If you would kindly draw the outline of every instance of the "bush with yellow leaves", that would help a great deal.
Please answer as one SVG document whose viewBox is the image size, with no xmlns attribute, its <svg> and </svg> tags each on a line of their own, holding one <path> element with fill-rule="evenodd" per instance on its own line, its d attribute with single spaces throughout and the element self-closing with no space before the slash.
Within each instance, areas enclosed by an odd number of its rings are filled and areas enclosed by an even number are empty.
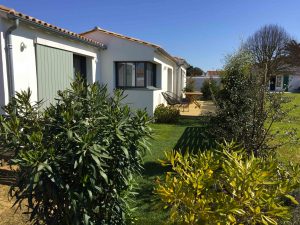
<svg viewBox="0 0 300 225">
<path fill-rule="evenodd" d="M 188 153 L 183 154 L 174 151 L 167 154 L 167 161 L 161 162 L 165 165 L 171 165 L 173 171 L 167 173 L 165 181 L 160 181 L 155 191 L 160 197 L 165 208 L 170 208 L 170 223 L 195 225 L 200 224 L 275 224 L 290 220 L 291 207 L 298 204 L 297 200 L 291 195 L 292 191 L 299 187 L 300 179 L 300 170 L 299 166 L 281 164 L 274 157 L 262 158 L 256 157 L 253 155 L 247 156 L 245 149 L 240 149 L 233 143 L 227 143 L 224 145 L 220 145 L 220 150 L 210 150 L 193 154 Z"/>
</svg>

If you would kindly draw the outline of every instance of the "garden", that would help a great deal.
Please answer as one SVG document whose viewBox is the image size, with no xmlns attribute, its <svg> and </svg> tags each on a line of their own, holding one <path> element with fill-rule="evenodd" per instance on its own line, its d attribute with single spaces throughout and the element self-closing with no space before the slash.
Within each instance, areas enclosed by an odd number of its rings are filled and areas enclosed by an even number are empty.
<svg viewBox="0 0 300 225">
<path fill-rule="evenodd" d="M 0 224 L 83 224 L 87 225 L 102 224 L 120 225 L 125 224 L 266 224 L 299 224 L 300 178 L 300 150 L 299 146 L 300 110 L 300 93 L 269 92 L 268 85 L 270 77 L 299 62 L 298 54 L 294 54 L 299 45 L 291 41 L 283 29 L 277 26 L 271 25 L 264 27 L 256 33 L 243 45 L 241 49 L 227 58 L 221 87 L 213 88 L 207 83 L 207 89 L 216 106 L 216 112 L 212 115 L 192 117 L 181 116 L 178 108 L 159 104 L 154 113 L 154 117 L 150 118 L 144 110 L 133 110 L 127 105 L 122 103 L 125 96 L 123 90 L 115 90 L 114 94 L 109 94 L 105 85 L 87 83 L 79 77 L 72 83 L 70 89 L 58 92 L 56 103 L 45 108 L 42 102 L 31 103 L 31 90 L 19 92 L 4 109 L 6 114 L 0 117 L 0 149 L 2 155 L 10 154 L 8 164 L 0 169 Z M 262 44 L 261 39 L 274 43 Z M 270 51 L 275 45 L 274 51 L 269 55 Z M 277 36 L 270 40 L 269 35 Z"/>
</svg>

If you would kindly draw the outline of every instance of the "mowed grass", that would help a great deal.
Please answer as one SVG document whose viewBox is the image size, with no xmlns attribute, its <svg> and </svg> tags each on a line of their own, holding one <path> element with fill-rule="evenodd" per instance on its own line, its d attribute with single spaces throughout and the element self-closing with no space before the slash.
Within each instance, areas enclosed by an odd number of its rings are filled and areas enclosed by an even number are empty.
<svg viewBox="0 0 300 225">
<path fill-rule="evenodd" d="M 201 143 L 205 143 L 205 128 L 207 124 L 208 118 L 202 117 L 182 117 L 177 124 L 152 124 L 153 133 L 154 137 L 151 141 L 151 152 L 144 157 L 144 169 L 141 177 L 139 177 L 137 181 L 139 190 L 135 204 L 136 210 L 134 214 L 137 220 L 134 224 L 143 225 L 157 225 L 162 224 L 167 220 L 168 212 L 161 207 L 158 206 L 159 201 L 153 192 L 156 185 L 156 179 L 163 179 L 164 175 L 169 169 L 168 167 L 163 167 L 159 161 L 161 159 L 165 159 L 165 152 L 169 152 L 173 149 L 183 149 L 197 150 L 201 145 Z"/>
<path fill-rule="evenodd" d="M 285 96 L 290 98 L 292 100 L 286 106 L 285 104 L 285 108 L 294 108 L 291 112 L 290 110 L 289 116 L 281 122 L 276 122 L 273 126 L 273 130 L 281 130 L 284 132 L 288 130 L 295 129 L 296 133 L 296 137 L 300 139 L 300 93 L 286 93 Z M 289 162 L 300 163 L 300 142 L 295 142 L 297 143 L 292 143 L 285 145 L 278 149 L 278 156 L 282 161 Z M 278 140 L 281 141 L 286 142 L 286 137 L 282 137 L 282 138 Z"/>
</svg>

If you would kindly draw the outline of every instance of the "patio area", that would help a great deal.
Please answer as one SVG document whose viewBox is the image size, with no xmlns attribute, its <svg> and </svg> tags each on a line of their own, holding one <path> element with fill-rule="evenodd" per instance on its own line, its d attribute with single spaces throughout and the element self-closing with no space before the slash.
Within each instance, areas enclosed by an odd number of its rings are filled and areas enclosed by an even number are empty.
<svg viewBox="0 0 300 225">
<path fill-rule="evenodd" d="M 216 107 L 212 101 L 197 101 L 201 106 L 200 108 L 195 105 L 195 103 L 191 103 L 189 106 L 189 109 L 185 107 L 183 112 L 181 108 L 180 114 L 184 116 L 201 116 L 205 115 L 214 114 L 216 109 Z"/>
</svg>

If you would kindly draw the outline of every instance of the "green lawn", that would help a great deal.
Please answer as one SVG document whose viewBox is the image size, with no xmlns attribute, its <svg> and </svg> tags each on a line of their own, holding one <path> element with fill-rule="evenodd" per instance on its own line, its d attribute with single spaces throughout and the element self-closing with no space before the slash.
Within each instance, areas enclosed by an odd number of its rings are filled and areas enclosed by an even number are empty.
<svg viewBox="0 0 300 225">
<path fill-rule="evenodd" d="M 159 159 L 164 159 L 165 152 L 170 151 L 175 148 L 176 149 L 187 150 L 185 149 L 193 150 L 197 150 L 200 148 L 206 148 L 211 144 L 205 133 L 205 128 L 207 125 L 208 118 L 204 117 L 182 117 L 178 123 L 179 124 L 152 124 L 151 126 L 153 130 L 154 137 L 151 141 L 151 153 L 148 153 L 144 158 L 144 170 L 141 178 L 138 178 L 139 192 L 135 206 L 137 207 L 135 215 L 137 218 L 136 224 L 143 225 L 163 224 L 167 217 L 167 212 L 156 206 L 158 201 L 153 193 L 153 191 L 157 177 L 163 178 L 164 173 L 169 169 L 160 165 Z"/>
<path fill-rule="evenodd" d="M 292 101 L 287 105 L 287 107 L 291 107 L 295 105 L 296 107 L 294 110 L 289 113 L 289 118 L 279 123 L 279 122 L 274 124 L 274 129 L 282 129 L 293 128 L 297 130 L 297 137 L 300 138 L 300 93 L 288 93 L 285 95 L 291 97 Z M 300 163 L 300 145 L 298 144 L 291 144 L 281 147 L 278 151 L 278 156 L 284 161 L 291 161 L 296 163 Z"/>
<path fill-rule="evenodd" d="M 155 207 L 158 201 L 153 193 L 153 191 L 157 177 L 163 178 L 164 173 L 169 169 L 161 166 L 158 159 L 164 159 L 164 152 L 172 150 L 173 148 L 178 149 L 189 148 L 195 150 L 208 147 L 212 142 L 205 134 L 205 130 L 207 118 L 203 117 L 197 118 L 188 118 L 187 117 L 180 119 L 179 123 L 174 125 L 160 124 L 151 124 L 155 138 L 151 142 L 151 153 L 148 153 L 144 158 L 144 170 L 141 178 L 138 179 L 138 185 L 140 189 L 135 203 L 136 209 L 135 215 L 137 218 L 136 224 L 141 225 L 156 225 L 163 224 L 167 217 L 167 212 L 159 207 Z M 300 147 L 298 146 L 287 145 L 278 150 L 278 154 L 281 160 L 286 161 L 292 161 L 300 163 Z M 274 129 L 293 127 L 299 130 L 298 137 L 300 137 L 300 106 L 297 109 L 290 113 L 291 119 L 286 121 L 274 124 Z M 293 99 L 289 106 L 294 105 L 300 105 L 300 94 L 285 94 L 288 96 L 292 97 Z"/>
</svg>

